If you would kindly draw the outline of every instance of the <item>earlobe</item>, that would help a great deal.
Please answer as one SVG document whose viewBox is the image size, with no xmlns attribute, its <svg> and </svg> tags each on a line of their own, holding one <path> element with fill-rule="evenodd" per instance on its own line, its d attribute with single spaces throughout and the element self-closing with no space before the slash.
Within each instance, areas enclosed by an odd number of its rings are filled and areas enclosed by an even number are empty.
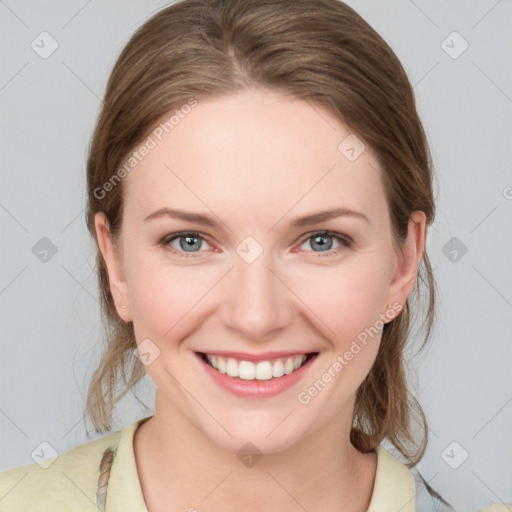
<svg viewBox="0 0 512 512">
<path fill-rule="evenodd" d="M 409 222 L 407 240 L 397 253 L 397 259 L 396 270 L 390 285 L 387 302 L 390 303 L 398 302 L 403 306 L 414 287 L 416 280 L 419 267 L 424 250 L 425 244 L 426 216 L 423 211 L 414 211 L 411 215 Z"/>
<path fill-rule="evenodd" d="M 95 214 L 95 224 L 98 246 L 107 267 L 109 282 L 109 287 L 120 317 L 126 322 L 132 321 L 131 314 L 127 305 L 129 301 L 127 286 L 124 276 L 121 258 L 112 240 L 108 220 L 103 212 L 99 212 Z"/>
</svg>

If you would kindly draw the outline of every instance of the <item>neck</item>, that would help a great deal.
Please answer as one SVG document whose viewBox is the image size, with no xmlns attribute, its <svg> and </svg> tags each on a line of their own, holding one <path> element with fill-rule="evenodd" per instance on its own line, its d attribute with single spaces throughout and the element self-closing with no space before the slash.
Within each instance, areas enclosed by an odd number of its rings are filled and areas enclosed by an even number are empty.
<svg viewBox="0 0 512 512">
<path fill-rule="evenodd" d="M 345 419 L 335 418 L 319 431 L 312 432 L 297 444 L 277 453 L 264 454 L 259 458 L 246 458 L 241 461 L 237 454 L 216 445 L 176 410 L 169 411 L 159 407 L 158 390 L 155 415 L 136 430 L 134 438 L 134 449 L 142 492 L 149 512 L 168 511 L 171 503 L 173 510 L 192 511 L 206 509 L 214 511 L 257 510 L 278 511 L 295 509 L 356 512 L 368 509 L 373 489 L 377 458 L 375 453 L 362 454 L 351 445 L 349 437 L 352 415 L 345 415 Z"/>
</svg>

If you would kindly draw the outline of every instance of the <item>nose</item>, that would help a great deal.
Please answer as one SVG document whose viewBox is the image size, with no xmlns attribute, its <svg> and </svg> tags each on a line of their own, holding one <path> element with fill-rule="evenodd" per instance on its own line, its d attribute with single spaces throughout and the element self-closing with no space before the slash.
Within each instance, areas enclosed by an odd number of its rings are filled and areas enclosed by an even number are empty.
<svg viewBox="0 0 512 512">
<path fill-rule="evenodd" d="M 255 262 L 249 263 L 235 254 L 234 267 L 226 277 L 222 293 L 221 316 L 224 326 L 233 331 L 237 331 L 243 339 L 264 341 L 270 339 L 289 325 L 293 317 L 292 293 L 285 284 L 286 280 L 273 267 L 271 260 L 264 251 Z"/>
</svg>

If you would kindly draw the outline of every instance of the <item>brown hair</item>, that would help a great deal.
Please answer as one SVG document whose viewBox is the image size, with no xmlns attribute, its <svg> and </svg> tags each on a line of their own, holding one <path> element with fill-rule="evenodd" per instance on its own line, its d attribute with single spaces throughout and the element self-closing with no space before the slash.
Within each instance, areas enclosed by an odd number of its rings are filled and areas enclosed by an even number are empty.
<svg viewBox="0 0 512 512">
<path fill-rule="evenodd" d="M 397 245 L 406 239 L 411 212 L 418 210 L 425 212 L 428 226 L 433 222 L 435 209 L 432 187 L 432 165 L 426 137 L 416 109 L 413 90 L 401 63 L 387 44 L 361 16 L 340 0 L 182 0 L 159 11 L 138 29 L 120 54 L 108 82 L 102 107 L 91 142 L 87 165 L 88 205 L 86 216 L 88 229 L 96 242 L 97 269 L 106 340 L 105 351 L 90 383 L 86 407 L 97 432 L 109 430 L 115 404 L 145 376 L 144 366 L 133 354 L 136 344 L 132 322 L 126 323 L 118 316 L 110 291 L 107 269 L 97 244 L 94 217 L 97 212 L 105 212 L 114 244 L 118 243 L 122 217 L 124 180 L 106 190 L 105 185 L 124 162 L 128 154 L 148 135 L 163 116 L 195 98 L 234 93 L 249 87 L 263 87 L 319 104 L 329 109 L 377 154 L 390 211 L 394 241 Z M 380 348 L 373 367 L 357 391 L 351 441 L 362 453 L 371 450 L 387 437 L 405 458 L 408 467 L 414 466 L 424 454 L 428 437 L 426 417 L 407 384 L 405 350 L 412 322 L 412 298 L 419 304 L 420 284 L 427 286 L 429 294 L 422 327 L 425 331 L 422 350 L 430 336 L 434 320 L 435 281 L 428 257 L 424 250 L 414 290 L 399 315 L 384 326 Z M 418 446 L 413 435 L 413 421 L 421 427 L 421 440 Z M 123 388 L 116 390 L 121 376 Z"/>
</svg>

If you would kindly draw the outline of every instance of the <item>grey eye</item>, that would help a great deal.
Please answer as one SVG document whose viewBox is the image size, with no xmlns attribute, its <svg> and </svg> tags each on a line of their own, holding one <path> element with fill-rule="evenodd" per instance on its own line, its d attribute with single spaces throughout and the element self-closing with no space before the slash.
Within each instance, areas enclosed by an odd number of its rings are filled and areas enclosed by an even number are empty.
<svg viewBox="0 0 512 512">
<path fill-rule="evenodd" d="M 203 237 L 197 233 L 180 233 L 182 234 L 177 234 L 169 238 L 165 241 L 165 245 L 170 245 L 171 247 L 179 252 L 201 252 L 200 250 L 203 245 L 203 243 L 207 243 Z M 178 246 L 172 243 L 179 240 Z"/>
<path fill-rule="evenodd" d="M 333 248 L 333 241 L 336 237 L 334 235 L 324 234 L 315 234 L 306 239 L 303 243 L 310 243 L 310 247 L 316 252 L 323 252 L 331 250 Z M 335 248 L 340 247 L 338 246 L 334 247 Z"/>
<path fill-rule="evenodd" d="M 311 246 L 313 248 L 319 248 L 320 251 L 324 251 L 329 250 L 332 248 L 333 242 L 333 237 L 328 235 L 316 235 L 310 238 L 311 241 L 312 239 Z"/>
</svg>

